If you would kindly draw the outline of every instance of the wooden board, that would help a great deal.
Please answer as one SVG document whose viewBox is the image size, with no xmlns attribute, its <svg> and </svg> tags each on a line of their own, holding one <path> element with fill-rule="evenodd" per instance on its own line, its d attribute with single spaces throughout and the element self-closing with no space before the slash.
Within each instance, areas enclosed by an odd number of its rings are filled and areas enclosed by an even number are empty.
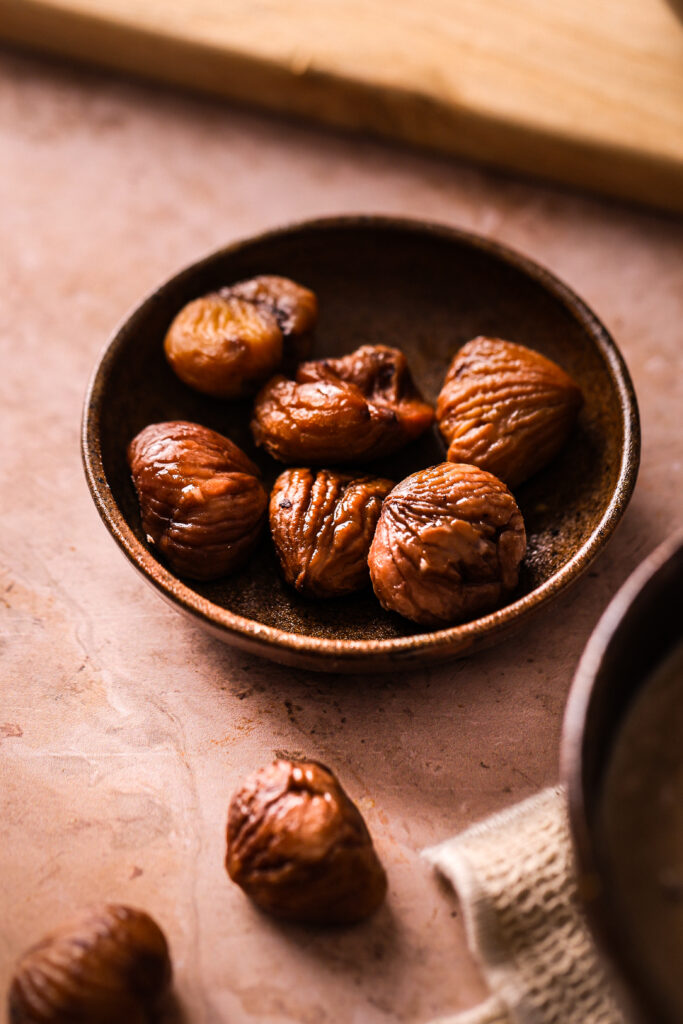
<svg viewBox="0 0 683 1024">
<path fill-rule="evenodd" d="M 351 128 L 398 139 L 677 210 L 683 210 L 683 23 L 663 0 L 420 0 L 190 0 L 0 0 L 1 38 Z"/>
</svg>

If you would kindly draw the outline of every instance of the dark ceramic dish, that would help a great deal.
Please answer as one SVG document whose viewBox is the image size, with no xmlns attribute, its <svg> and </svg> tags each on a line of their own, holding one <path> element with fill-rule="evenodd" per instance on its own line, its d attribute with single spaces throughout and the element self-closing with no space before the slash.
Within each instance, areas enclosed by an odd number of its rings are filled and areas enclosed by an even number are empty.
<svg viewBox="0 0 683 1024">
<path fill-rule="evenodd" d="M 603 326 L 577 296 L 541 267 L 493 242 L 441 226 L 379 217 L 348 217 L 304 223 L 237 243 L 184 270 L 143 301 L 117 331 L 99 361 L 87 393 L 83 424 L 82 450 L 89 487 L 107 527 L 132 563 L 168 600 L 225 641 L 284 663 L 329 671 L 386 670 L 448 659 L 487 645 L 517 627 L 582 573 L 610 537 L 633 491 L 639 458 L 639 421 L 634 393 L 623 359 Z M 431 633 L 382 610 L 371 592 L 325 603 L 306 601 L 283 583 L 267 535 L 258 554 L 244 570 L 225 580 L 200 584 L 175 578 L 145 545 L 125 455 L 127 443 L 147 423 L 176 418 L 194 420 L 229 435 L 261 465 L 268 485 L 282 468 L 253 448 L 248 428 L 250 403 L 228 403 L 203 397 L 182 385 L 165 363 L 161 342 L 172 317 L 188 300 L 228 283 L 260 273 L 282 274 L 304 283 L 318 294 L 320 309 L 316 355 L 341 355 L 364 343 L 382 343 L 402 348 L 426 397 L 436 399 L 451 357 L 461 344 L 477 334 L 496 335 L 534 347 L 559 363 L 581 384 L 586 400 L 574 437 L 554 463 L 515 493 L 527 525 L 529 548 L 517 593 L 508 605 L 475 621 Z M 419 468 L 442 461 L 446 452 L 436 430 L 377 468 L 397 481 Z"/>
<path fill-rule="evenodd" d="M 614 598 L 595 629 L 576 672 L 565 714 L 562 744 L 561 774 L 568 791 L 571 830 L 575 844 L 580 892 L 591 929 L 611 965 L 628 1017 L 646 1024 L 678 1024 L 683 1018 L 683 1005 L 672 1007 L 635 952 L 634 934 L 624 924 L 622 909 L 624 893 L 619 892 L 604 844 L 605 779 L 620 728 L 635 698 L 642 696 L 656 669 L 683 638 L 683 530 L 654 551 L 640 566 Z M 641 935 L 641 939 L 656 950 L 657 936 Z M 625 847 L 618 855 L 629 858 L 633 851 Z M 634 769 L 641 774 L 647 766 L 639 764 Z"/>
</svg>

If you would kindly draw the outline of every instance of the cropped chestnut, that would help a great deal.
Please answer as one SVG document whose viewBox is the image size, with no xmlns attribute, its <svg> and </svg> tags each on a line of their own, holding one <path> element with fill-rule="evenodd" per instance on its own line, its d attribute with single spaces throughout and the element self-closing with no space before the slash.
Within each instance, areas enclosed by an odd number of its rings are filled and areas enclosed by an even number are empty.
<svg viewBox="0 0 683 1024">
<path fill-rule="evenodd" d="M 264 524 L 268 498 L 258 478 L 258 469 L 238 446 L 220 434 L 201 425 L 184 421 L 171 421 L 147 426 L 131 442 L 128 448 L 128 460 L 139 501 L 143 529 L 149 541 L 178 575 L 207 580 L 224 576 L 239 567 L 253 550 Z"/>
<path fill-rule="evenodd" d="M 286 581 L 306 595 L 322 598 L 341 596 L 360 590 L 369 584 L 367 556 L 384 498 L 394 485 L 390 480 L 366 475 L 300 468 L 287 470 L 278 477 L 271 493 L 269 510 L 271 534 Z"/>
<path fill-rule="evenodd" d="M 370 461 L 397 451 L 424 432 L 433 423 L 434 411 L 422 398 L 414 383 L 403 354 L 395 348 L 367 345 L 344 357 L 307 362 L 299 365 L 295 381 L 279 375 L 270 380 L 257 395 L 252 422 L 254 440 L 276 459 L 285 463 L 328 464 Z"/>
<path fill-rule="evenodd" d="M 249 776 L 231 800 L 228 819 L 226 867 L 229 875 L 261 909 L 280 918 L 316 924 L 350 924 L 366 918 L 380 906 L 386 895 L 386 877 L 361 814 L 346 794 L 332 772 L 317 762 L 297 762 L 279 760 Z"/>
<path fill-rule="evenodd" d="M 526 537 L 523 519 L 512 494 L 500 480 L 475 466 L 447 462 L 412 474 L 396 486 L 386 497 L 369 553 L 369 568 L 374 591 L 383 607 L 423 625 L 442 627 L 492 611 L 517 585 L 520 565 L 526 551 Z"/>
<path fill-rule="evenodd" d="M 85 910 L 73 920 L 52 932 L 26 952 L 17 963 L 9 990 L 8 1015 L 10 1024 L 122 1024 L 148 1024 L 157 1019 L 157 1012 L 170 986 L 172 971 L 167 942 L 160 928 L 151 917 L 142 911 L 121 905 L 106 904 Z"/>
<path fill-rule="evenodd" d="M 581 390 L 568 374 L 555 363 L 536 351 L 498 338 L 478 337 L 467 343 L 454 357 L 437 403 L 437 418 L 441 432 L 449 446 L 447 460 L 456 463 L 472 463 L 494 474 L 509 486 L 515 487 L 548 464 L 557 454 L 568 438 L 583 401 Z"/>
</svg>

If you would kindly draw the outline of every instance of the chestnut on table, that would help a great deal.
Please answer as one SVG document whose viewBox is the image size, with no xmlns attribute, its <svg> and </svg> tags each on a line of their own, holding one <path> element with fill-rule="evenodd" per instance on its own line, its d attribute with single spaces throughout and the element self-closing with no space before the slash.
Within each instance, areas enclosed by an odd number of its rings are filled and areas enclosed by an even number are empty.
<svg viewBox="0 0 683 1024">
<path fill-rule="evenodd" d="M 164 934 L 154 920 L 143 911 L 121 905 L 107 904 L 85 910 L 73 920 L 56 929 L 27 951 L 17 963 L 8 998 L 9 1024 L 73 1024 L 78 1021 L 94 1024 L 150 1024 L 170 986 L 172 971 L 168 947 Z"/>
<path fill-rule="evenodd" d="M 279 760 L 248 777 L 231 801 L 228 816 L 226 868 L 229 875 L 261 909 L 278 917 L 314 924 L 349 924 L 362 920 L 378 909 L 385 897 L 387 884 L 384 870 L 378 858 L 364 820 L 331 771 L 319 763 Z"/>
</svg>

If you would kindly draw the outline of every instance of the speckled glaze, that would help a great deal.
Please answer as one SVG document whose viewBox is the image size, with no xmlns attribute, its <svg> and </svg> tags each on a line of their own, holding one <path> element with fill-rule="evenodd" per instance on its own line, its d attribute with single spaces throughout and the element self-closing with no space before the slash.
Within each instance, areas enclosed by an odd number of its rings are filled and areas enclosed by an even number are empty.
<svg viewBox="0 0 683 1024">
<path fill-rule="evenodd" d="M 82 434 L 82 453 L 89 487 L 101 517 L 128 558 L 160 594 L 222 640 L 279 662 L 310 669 L 353 672 L 415 666 L 465 655 L 502 638 L 578 577 L 609 539 L 633 492 L 639 460 L 640 436 L 636 399 L 624 361 L 607 331 L 583 302 L 551 274 L 529 260 L 489 240 L 439 225 L 382 217 L 347 217 L 307 222 L 239 242 L 183 270 L 142 302 L 116 331 L 96 367 L 86 395 Z M 514 492 L 527 526 L 528 551 L 517 591 L 507 605 L 473 622 L 430 632 L 382 610 L 371 592 L 323 602 L 308 601 L 284 584 L 268 537 L 248 567 L 225 580 L 196 585 L 173 576 L 145 544 L 125 454 L 128 441 L 150 421 L 191 419 L 228 435 L 259 464 L 269 487 L 282 467 L 254 448 L 249 431 L 250 402 L 224 402 L 192 392 L 175 377 L 164 360 L 162 341 L 169 322 L 187 301 L 210 290 L 259 273 L 287 275 L 317 292 L 321 309 L 314 356 L 340 356 L 367 342 L 401 347 L 426 398 L 435 401 L 454 351 L 476 334 L 499 336 L 533 347 L 560 364 L 580 383 L 586 400 L 574 435 L 554 463 Z M 369 470 L 396 480 L 444 459 L 445 449 L 436 429 L 395 456 L 372 465 Z"/>
</svg>

